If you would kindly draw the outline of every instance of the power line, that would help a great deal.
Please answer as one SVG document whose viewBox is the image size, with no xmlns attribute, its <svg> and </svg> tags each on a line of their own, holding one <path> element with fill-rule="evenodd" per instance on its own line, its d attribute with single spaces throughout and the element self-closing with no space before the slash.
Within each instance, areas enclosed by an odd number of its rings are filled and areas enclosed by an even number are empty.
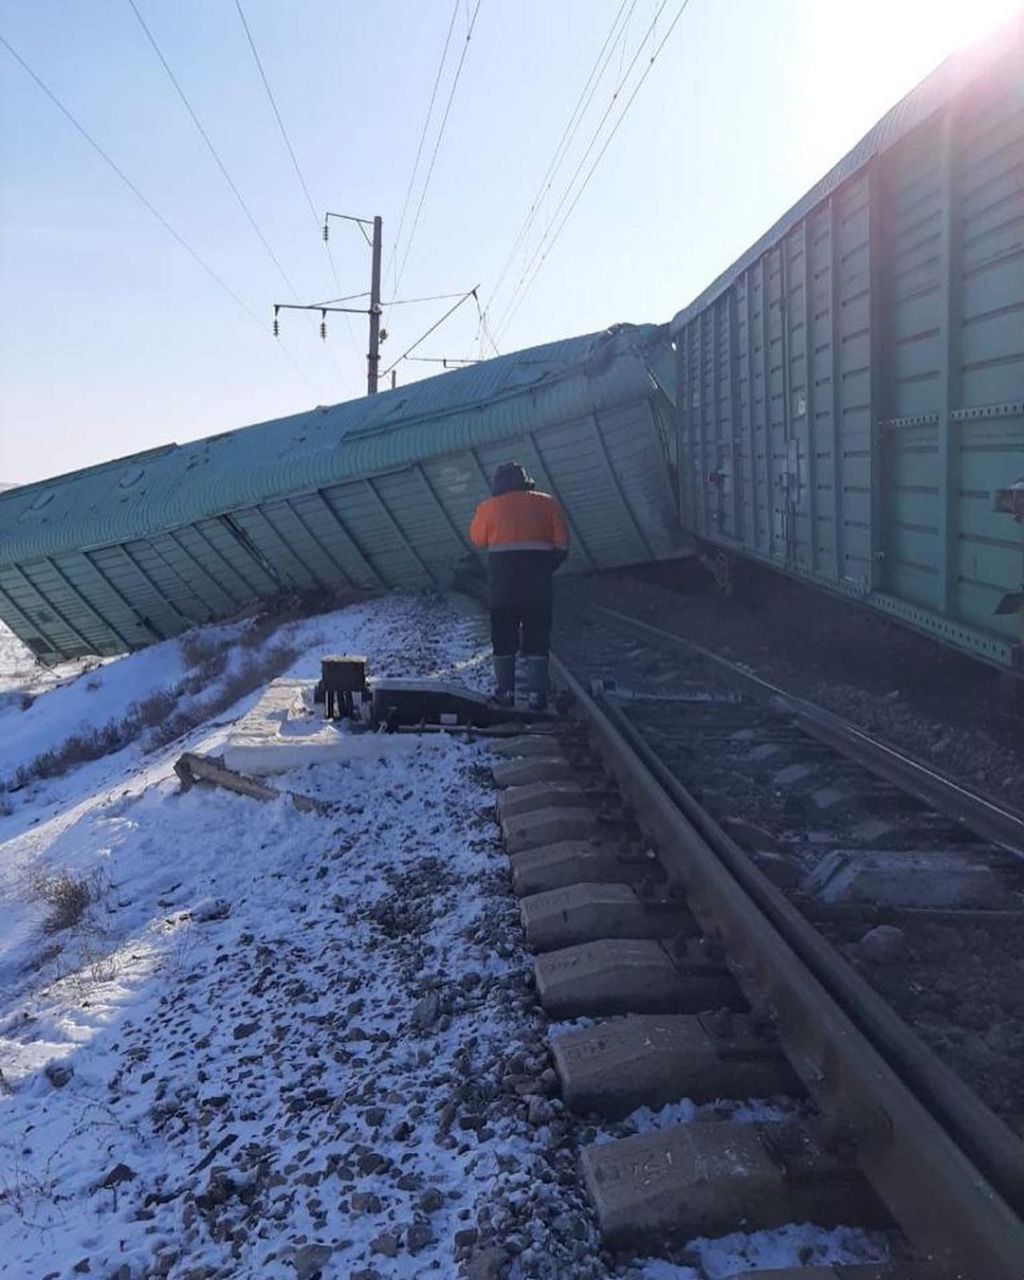
<svg viewBox="0 0 1024 1280">
<path fill-rule="evenodd" d="M 192 258 L 207 275 L 229 296 L 239 309 L 255 323 L 262 332 L 266 332 L 264 324 L 248 305 L 166 218 L 104 149 L 4 36 L 0 35 L 0 41 L 36 84 L 67 119 L 79 134 L 113 171 L 153 217 Z M 286 349 L 282 347 L 282 352 L 316 396 L 316 389 L 306 373 Z"/>
<path fill-rule="evenodd" d="M 297 291 L 274 252 L 221 158 L 207 132 L 142 15 L 135 0 L 127 0 L 152 47 L 208 149 L 240 207 L 277 271 L 293 294 L 297 297 Z"/>
<path fill-rule="evenodd" d="M 235 0 L 237 10 L 240 18 L 252 53 L 287 150 L 292 161 L 296 175 L 303 191 L 315 225 L 319 228 L 320 219 L 313 201 L 272 91 L 245 15 L 239 0 Z"/>
<path fill-rule="evenodd" d="M 483 343 L 480 335 L 486 338 L 496 355 L 500 357 L 501 353 L 489 328 L 486 317 L 486 311 L 482 308 L 476 292 L 473 294 L 478 316 L 478 349 L 481 357 L 483 353 Z"/>
<path fill-rule="evenodd" d="M 641 39 L 626 70 L 616 87 L 607 106 L 556 207 L 547 231 L 538 243 L 522 274 L 499 324 L 498 337 L 505 332 L 521 305 L 535 278 L 593 175 L 662 49 L 674 30 L 689 2 L 684 0 L 661 41 L 651 55 L 645 68 L 580 187 L 572 198 L 569 209 L 552 234 L 552 227 L 569 198 L 575 184 L 598 140 L 602 130 L 635 66 L 646 43 L 669 0 L 662 0 Z"/>
<path fill-rule="evenodd" d="M 289 136 L 272 90 L 250 28 L 241 5 L 241 0 L 234 0 L 251 51 L 286 148 L 290 157 L 298 180 L 304 195 L 319 236 L 321 225 L 321 221 Z M 326 253 L 336 288 L 340 295 L 341 289 L 340 281 L 329 243 L 323 240 Z M 346 326 L 349 337 L 357 356 L 360 355 L 349 323 L 346 316 Z"/>
<path fill-rule="evenodd" d="M 440 146 L 444 136 L 452 104 L 465 61 L 482 0 L 477 0 L 467 31 L 465 39 L 435 143 L 403 257 L 395 282 L 395 292 L 398 292 L 400 281 L 405 268 L 416 232 L 426 196 L 431 180 Z"/>
<path fill-rule="evenodd" d="M 380 377 L 385 377 L 429 336 L 471 296 L 475 296 L 477 291 L 477 287 L 460 296 L 459 300 L 455 303 L 409 347 L 381 373 Z"/>
<path fill-rule="evenodd" d="M 587 187 L 659 55 L 675 29 L 690 1 L 682 0 L 680 7 L 661 40 L 652 54 L 640 78 L 631 93 L 581 185 L 577 191 L 543 254 L 534 268 L 530 278 L 502 327 L 502 332 L 506 329 L 521 306 L 536 277 L 558 239 L 568 220 Z M 652 22 L 652 28 L 665 6 L 664 2 L 658 9 Z"/>
<path fill-rule="evenodd" d="M 425 141 L 450 43 L 461 0 L 455 0 L 442 52 L 422 129 L 416 154 L 405 195 L 397 233 L 393 245 L 388 269 L 395 268 L 394 292 L 398 293 L 397 260 L 397 247 L 403 232 L 409 203 L 419 166 Z"/>
<path fill-rule="evenodd" d="M 383 306 L 391 306 L 406 305 L 436 301 L 441 300 L 449 300 L 453 298 L 463 298 L 467 295 L 464 293 L 452 293 L 407 299 L 394 299 L 381 304 Z"/>
<path fill-rule="evenodd" d="M 593 63 L 586 81 L 577 98 L 576 102 L 523 221 L 500 271 L 498 279 L 491 291 L 488 308 L 498 294 L 510 268 L 538 213 L 544 198 L 551 187 L 585 116 L 601 78 L 620 40 L 625 44 L 623 38 L 628 27 L 629 18 L 638 1 L 633 0 L 623 28 L 615 42 L 609 47 L 628 0 L 623 0 L 600 49 Z"/>
<path fill-rule="evenodd" d="M 662 0 L 650 24 L 639 40 L 628 66 L 617 82 L 606 107 L 590 137 L 589 141 L 561 195 L 545 231 L 529 256 L 500 320 L 498 327 L 499 335 L 507 328 L 510 315 L 519 306 L 519 293 L 541 254 L 552 229 L 596 143 L 613 109 L 624 86 L 628 80 L 658 17 L 669 1 Z"/>
</svg>

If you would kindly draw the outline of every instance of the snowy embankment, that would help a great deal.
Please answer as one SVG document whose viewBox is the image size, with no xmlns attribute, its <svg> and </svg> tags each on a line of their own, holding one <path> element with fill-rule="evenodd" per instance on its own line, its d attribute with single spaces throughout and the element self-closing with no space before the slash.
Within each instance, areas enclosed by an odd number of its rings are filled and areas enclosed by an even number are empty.
<svg viewBox="0 0 1024 1280">
<path fill-rule="evenodd" d="M 324 651 L 366 652 L 374 672 L 486 680 L 484 629 L 468 605 L 422 597 L 390 597 L 295 624 L 223 627 L 83 671 L 11 672 L 0 705 L 0 778 L 21 782 L 3 798 L 0 838 L 0 1272 L 26 1280 L 73 1277 L 316 1277 L 510 1276 L 514 1278 L 607 1276 L 575 1171 L 575 1146 L 600 1135 L 561 1109 L 546 1047 L 547 1024 L 536 1006 L 496 829 L 484 744 L 434 739 L 410 756 L 297 770 L 278 783 L 330 803 L 326 817 L 199 787 L 182 796 L 171 766 L 183 749 L 214 753 L 256 694 L 224 702 L 264 669 L 314 676 Z M 853 1261 L 878 1247 L 861 1234 L 798 1228 L 725 1242 L 693 1242 L 691 1267 L 637 1262 L 628 1274 L 704 1278 L 730 1275 L 740 1259 Z M 616 1132 L 687 1118 L 678 1112 L 639 1115 Z M 130 732 L 104 740 L 115 749 L 94 759 L 96 730 L 127 724 Z M 188 731 L 167 743 L 167 723 Z"/>
</svg>

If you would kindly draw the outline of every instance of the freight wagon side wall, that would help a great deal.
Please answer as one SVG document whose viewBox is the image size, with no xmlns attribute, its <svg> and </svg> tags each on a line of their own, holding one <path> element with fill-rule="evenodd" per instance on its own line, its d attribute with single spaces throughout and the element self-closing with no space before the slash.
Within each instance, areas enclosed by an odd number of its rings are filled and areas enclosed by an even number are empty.
<svg viewBox="0 0 1024 1280">
<path fill-rule="evenodd" d="M 682 523 L 700 538 L 849 594 L 1003 666 L 1020 663 L 1024 497 L 1013 487 L 1024 479 L 1024 59 L 1018 46 L 884 148 L 874 146 L 865 164 L 848 166 L 816 202 L 805 200 L 760 247 L 673 323 L 678 372 L 677 423 Z"/>
<path fill-rule="evenodd" d="M 399 586 L 446 585 L 472 551 L 466 533 L 476 503 L 489 492 L 491 475 L 501 462 L 514 456 L 565 506 L 573 542 L 567 572 L 610 567 L 679 555 L 682 547 L 674 494 L 666 464 L 666 438 L 670 425 L 659 394 L 652 394 L 544 428 L 319 489 L 271 499 L 126 542 L 61 553 L 0 567 L 0 616 L 44 662 L 89 654 L 111 655 L 174 636 L 193 625 L 224 619 L 280 592 L 326 592 L 339 585 L 374 591 Z"/>
</svg>

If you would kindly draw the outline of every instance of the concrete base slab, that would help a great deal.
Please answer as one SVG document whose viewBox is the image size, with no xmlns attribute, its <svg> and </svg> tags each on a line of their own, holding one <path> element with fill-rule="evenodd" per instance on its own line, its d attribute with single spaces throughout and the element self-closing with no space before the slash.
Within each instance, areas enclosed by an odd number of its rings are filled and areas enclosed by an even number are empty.
<svg viewBox="0 0 1024 1280">
<path fill-rule="evenodd" d="M 541 954 L 534 961 L 535 982 L 541 1004 L 552 1018 L 596 1017 L 628 1013 L 690 1013 L 743 1003 L 736 984 L 725 969 L 699 962 L 675 961 L 660 941 L 605 939 Z"/>
<path fill-rule="evenodd" d="M 592 808 L 570 807 L 553 807 L 502 818 L 501 823 L 502 832 L 507 852 L 513 854 L 529 849 L 565 841 L 587 840 L 598 835 L 600 824 L 596 813 Z"/>
<path fill-rule="evenodd" d="M 722 1019 L 690 1015 L 642 1015 L 615 1019 L 552 1038 L 551 1047 L 566 1104 L 580 1113 L 595 1112 L 615 1120 L 644 1105 L 656 1109 L 685 1097 L 698 1103 L 723 1098 L 762 1097 L 798 1089 L 798 1083 L 778 1048 L 755 1035 L 748 1019 L 738 1016 Z"/>
<path fill-rule="evenodd" d="M 312 699 L 314 681 L 283 677 L 272 682 L 251 710 L 238 722 L 229 735 L 223 751 L 224 763 L 231 769 L 249 776 L 263 777 L 285 772 L 295 768 L 337 760 L 376 759 L 410 754 L 425 748 L 445 747 L 448 740 L 444 734 L 375 733 L 346 721 L 326 721 Z"/>
<path fill-rule="evenodd" d="M 688 926 L 693 930 L 692 919 L 681 902 L 646 902 L 630 884 L 612 883 L 579 883 L 538 893 L 522 899 L 520 909 L 528 946 L 535 952 L 543 952 L 604 938 L 651 939 L 674 937 Z"/>
<path fill-rule="evenodd" d="M 517 896 L 524 897 L 581 882 L 639 882 L 651 867 L 651 858 L 624 845 L 616 845 L 600 841 L 569 840 L 525 850 L 510 856 L 513 888 Z"/>
<path fill-rule="evenodd" d="M 801 884 L 802 891 L 825 903 L 863 903 L 902 907 L 933 908 L 998 908 L 1006 904 L 1006 897 L 997 875 L 992 869 L 963 854 L 944 851 L 926 852 L 890 852 L 856 849 L 834 851 L 825 856 Z"/>
<path fill-rule="evenodd" d="M 548 756 L 559 753 L 562 749 L 558 738 L 552 733 L 542 734 L 533 733 L 516 735 L 508 738 L 491 740 L 491 754 L 500 759 L 519 759 L 537 756 Z"/>
<path fill-rule="evenodd" d="M 790 1221 L 811 1221 L 825 1226 L 860 1220 L 862 1208 L 871 1217 L 873 1207 L 867 1185 L 856 1173 L 841 1166 L 804 1132 L 787 1125 L 762 1126 L 698 1122 L 585 1148 L 581 1156 L 581 1167 L 605 1242 L 616 1245 L 639 1244 L 653 1235 L 687 1238 L 718 1235 L 734 1230 L 739 1221 L 747 1231 L 774 1227 Z"/>
<path fill-rule="evenodd" d="M 548 756 L 537 755 L 526 759 L 501 760 L 492 766 L 492 777 L 496 785 L 501 789 L 546 782 L 570 782 L 576 777 L 576 771 L 563 754 Z"/>
<path fill-rule="evenodd" d="M 542 781 L 509 787 L 499 795 L 497 803 L 499 821 L 535 811 L 553 808 L 573 808 L 585 806 L 590 803 L 579 781 L 552 782 Z"/>
</svg>

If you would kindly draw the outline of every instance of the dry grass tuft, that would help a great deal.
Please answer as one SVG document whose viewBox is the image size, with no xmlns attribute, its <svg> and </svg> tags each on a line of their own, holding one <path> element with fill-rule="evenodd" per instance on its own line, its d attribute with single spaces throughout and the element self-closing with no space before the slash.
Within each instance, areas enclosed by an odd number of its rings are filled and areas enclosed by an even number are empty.
<svg viewBox="0 0 1024 1280">
<path fill-rule="evenodd" d="M 43 924 L 44 932 L 51 934 L 71 928 L 81 920 L 88 907 L 100 897 L 101 885 L 98 875 L 82 876 L 65 869 L 57 874 L 40 878 L 36 885 L 36 894 L 50 907 L 50 912 Z"/>
<path fill-rule="evenodd" d="M 178 698 L 178 691 L 162 690 L 154 693 L 134 704 L 129 710 L 129 716 L 136 720 L 141 728 L 152 728 L 164 722 L 175 708 Z"/>
<path fill-rule="evenodd" d="M 364 594 L 342 588 L 329 592 L 285 594 L 263 603 L 261 611 L 240 634 L 236 643 L 197 629 L 181 637 L 182 656 L 189 672 L 174 688 L 156 692 L 129 706 L 124 717 L 93 730 L 72 737 L 17 769 L 12 779 L 0 780 L 0 817 L 12 812 L 3 792 L 22 788 L 35 781 L 59 777 L 74 768 L 120 750 L 147 733 L 149 749 L 168 745 L 281 673 L 295 660 L 296 651 L 282 640 L 261 654 L 252 652 L 265 644 L 284 623 L 334 610 L 366 598 Z M 212 697 L 189 708 L 179 708 L 182 697 L 196 697 L 225 674 L 233 646 L 245 653 L 239 669 L 226 677 Z"/>
<path fill-rule="evenodd" d="M 223 655 L 226 662 L 227 643 L 223 638 L 210 635 L 201 630 L 188 632 L 181 640 L 182 655 L 187 669 L 197 669 Z"/>
</svg>

